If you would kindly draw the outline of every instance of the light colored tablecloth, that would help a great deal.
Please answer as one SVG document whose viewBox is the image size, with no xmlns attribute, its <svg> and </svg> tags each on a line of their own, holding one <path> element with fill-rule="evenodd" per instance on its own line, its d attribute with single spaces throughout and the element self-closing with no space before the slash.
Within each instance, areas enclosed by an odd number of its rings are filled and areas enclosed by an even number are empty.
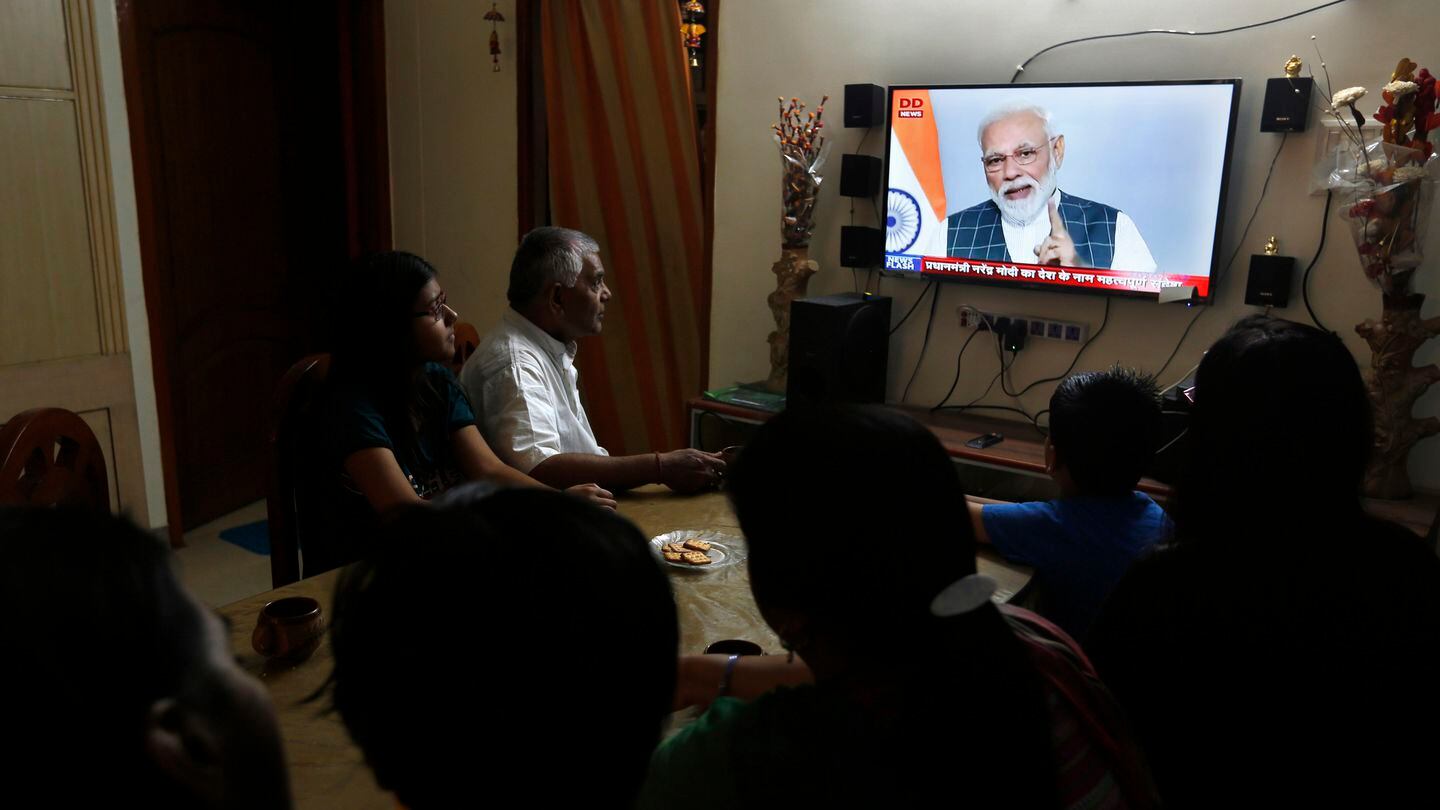
<svg viewBox="0 0 1440 810">
<path fill-rule="evenodd" d="M 328 642 L 303 664 L 292 668 L 271 668 L 251 649 L 251 634 L 260 609 L 268 602 L 285 596 L 302 595 L 318 598 L 328 616 L 338 570 L 230 604 L 219 611 L 232 621 L 232 648 L 243 666 L 268 686 L 280 718 L 295 807 L 299 810 L 310 808 L 393 809 L 396 802 L 376 785 L 358 749 L 352 744 L 337 715 L 324 713 L 327 701 L 305 702 L 328 678 L 333 662 Z M 669 568 L 681 629 L 680 653 L 700 653 L 708 643 L 723 639 L 746 639 L 759 643 L 766 653 L 781 653 L 780 641 L 762 620 L 750 594 L 747 569 L 743 562 L 722 568 L 687 570 Z M 682 529 L 718 531 L 736 537 L 743 554 L 744 544 L 738 524 L 723 494 L 715 493 L 680 497 L 659 486 L 648 486 L 622 496 L 618 512 L 637 524 L 647 538 Z M 987 552 L 982 552 L 979 569 L 999 580 L 1002 598 L 1019 591 L 1029 576 L 1028 571 L 1001 562 Z"/>
</svg>

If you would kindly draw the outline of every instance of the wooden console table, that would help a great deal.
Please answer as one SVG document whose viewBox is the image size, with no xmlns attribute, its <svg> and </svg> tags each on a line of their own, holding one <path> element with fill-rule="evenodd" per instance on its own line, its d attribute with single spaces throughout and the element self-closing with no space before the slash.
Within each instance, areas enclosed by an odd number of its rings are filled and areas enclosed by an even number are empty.
<svg viewBox="0 0 1440 810">
<path fill-rule="evenodd" d="M 950 411 L 933 412 L 924 406 L 889 406 L 908 414 L 930 428 L 956 462 L 1038 477 L 1046 477 L 1044 466 L 1044 436 L 1030 424 Z M 1422 537 L 1427 535 L 1440 517 L 1440 493 L 1419 492 L 1413 497 L 1404 501 L 1365 499 L 1366 510 L 1374 516 L 1403 525 Z M 695 397 L 686 402 L 690 423 L 690 445 L 699 447 L 701 421 L 705 414 L 712 414 L 731 421 L 759 425 L 771 418 L 775 413 Z M 1137 486 L 1163 504 L 1172 494 L 1171 486 L 1146 477 Z M 989 432 L 1002 433 L 1004 441 L 982 450 L 964 446 L 966 441 Z"/>
<path fill-rule="evenodd" d="M 1047 477 L 1044 461 L 1044 436 L 1030 424 L 949 411 L 934 412 L 924 406 L 889 406 L 909 415 L 926 426 L 934 433 L 951 457 L 961 463 L 1038 477 Z M 690 423 L 690 446 L 699 446 L 701 420 L 707 412 L 731 421 L 759 425 L 775 415 L 771 412 L 738 406 L 697 397 L 686 402 Z M 1004 441 L 985 449 L 977 449 L 964 445 L 967 441 L 991 431 L 1005 436 Z M 1160 499 L 1169 497 L 1172 489 L 1164 483 L 1146 478 L 1141 481 L 1138 488 Z"/>
</svg>

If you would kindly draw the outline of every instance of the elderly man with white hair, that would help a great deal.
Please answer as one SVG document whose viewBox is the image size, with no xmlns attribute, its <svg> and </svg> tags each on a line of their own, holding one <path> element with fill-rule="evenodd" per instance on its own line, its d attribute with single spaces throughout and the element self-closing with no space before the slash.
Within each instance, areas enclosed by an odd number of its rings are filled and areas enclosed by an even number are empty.
<svg viewBox="0 0 1440 810">
<path fill-rule="evenodd" d="M 720 456 L 691 449 L 613 457 L 598 444 L 581 401 L 575 360 L 578 338 L 600 334 L 610 293 L 596 240 L 577 230 L 546 226 L 526 233 L 512 262 L 507 297 L 510 303 L 497 327 L 486 336 L 459 375 L 476 411 L 485 439 L 504 461 L 544 483 L 561 489 L 577 484 L 594 482 L 607 489 L 622 490 L 650 483 L 661 483 L 679 492 L 695 492 L 718 484 L 726 465 Z"/>
<path fill-rule="evenodd" d="M 981 161 L 992 199 L 953 214 L 948 219 L 948 256 L 963 258 L 1145 272 L 1155 272 L 1157 265 L 1131 217 L 1115 208 L 1060 191 L 1057 176 L 1065 156 L 1065 135 L 1057 133 L 1046 110 L 1035 105 L 1006 105 L 991 112 L 980 121 L 977 134 L 981 151 Z"/>
</svg>

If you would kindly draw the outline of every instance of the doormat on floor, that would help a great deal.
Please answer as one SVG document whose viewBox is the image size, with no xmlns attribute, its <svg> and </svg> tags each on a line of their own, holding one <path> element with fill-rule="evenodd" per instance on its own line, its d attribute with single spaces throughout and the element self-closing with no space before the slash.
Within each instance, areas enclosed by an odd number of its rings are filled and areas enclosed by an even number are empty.
<svg viewBox="0 0 1440 810">
<path fill-rule="evenodd" d="M 259 555 L 266 556 L 270 555 L 270 543 L 267 520 L 262 520 L 234 527 L 220 532 L 219 537 L 227 542 Z"/>
</svg>

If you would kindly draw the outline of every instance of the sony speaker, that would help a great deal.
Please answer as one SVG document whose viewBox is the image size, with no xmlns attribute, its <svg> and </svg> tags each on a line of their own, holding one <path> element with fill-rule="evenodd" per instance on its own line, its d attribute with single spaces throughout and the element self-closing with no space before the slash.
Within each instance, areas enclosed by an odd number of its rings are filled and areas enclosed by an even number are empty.
<svg viewBox="0 0 1440 810">
<path fill-rule="evenodd" d="M 870 268 L 877 267 L 883 262 L 884 233 L 881 229 L 862 226 L 842 226 L 840 245 L 840 264 L 847 267 L 860 268 Z"/>
<path fill-rule="evenodd" d="M 880 193 L 882 162 L 879 157 L 857 154 L 843 154 L 842 158 L 840 184 L 840 195 L 848 197 L 873 197 Z"/>
<path fill-rule="evenodd" d="M 1252 255 L 1249 273 L 1246 286 L 1245 303 L 1252 306 L 1265 306 L 1284 307 L 1288 305 L 1295 259 L 1293 257 L 1274 255 Z"/>
<path fill-rule="evenodd" d="M 879 126 L 884 123 L 886 102 L 885 88 L 872 84 L 845 84 L 843 117 L 846 128 Z"/>
<path fill-rule="evenodd" d="M 891 297 L 857 293 L 843 293 L 796 300 L 791 303 L 787 408 L 823 402 L 879 403 L 884 401 L 886 380 L 891 309 Z"/>
<path fill-rule="evenodd" d="M 1306 77 L 1290 78 L 1270 78 L 1267 82 L 1262 111 L 1261 132 L 1301 132 L 1306 129 L 1312 89 L 1314 83 L 1312 78 Z"/>
</svg>

